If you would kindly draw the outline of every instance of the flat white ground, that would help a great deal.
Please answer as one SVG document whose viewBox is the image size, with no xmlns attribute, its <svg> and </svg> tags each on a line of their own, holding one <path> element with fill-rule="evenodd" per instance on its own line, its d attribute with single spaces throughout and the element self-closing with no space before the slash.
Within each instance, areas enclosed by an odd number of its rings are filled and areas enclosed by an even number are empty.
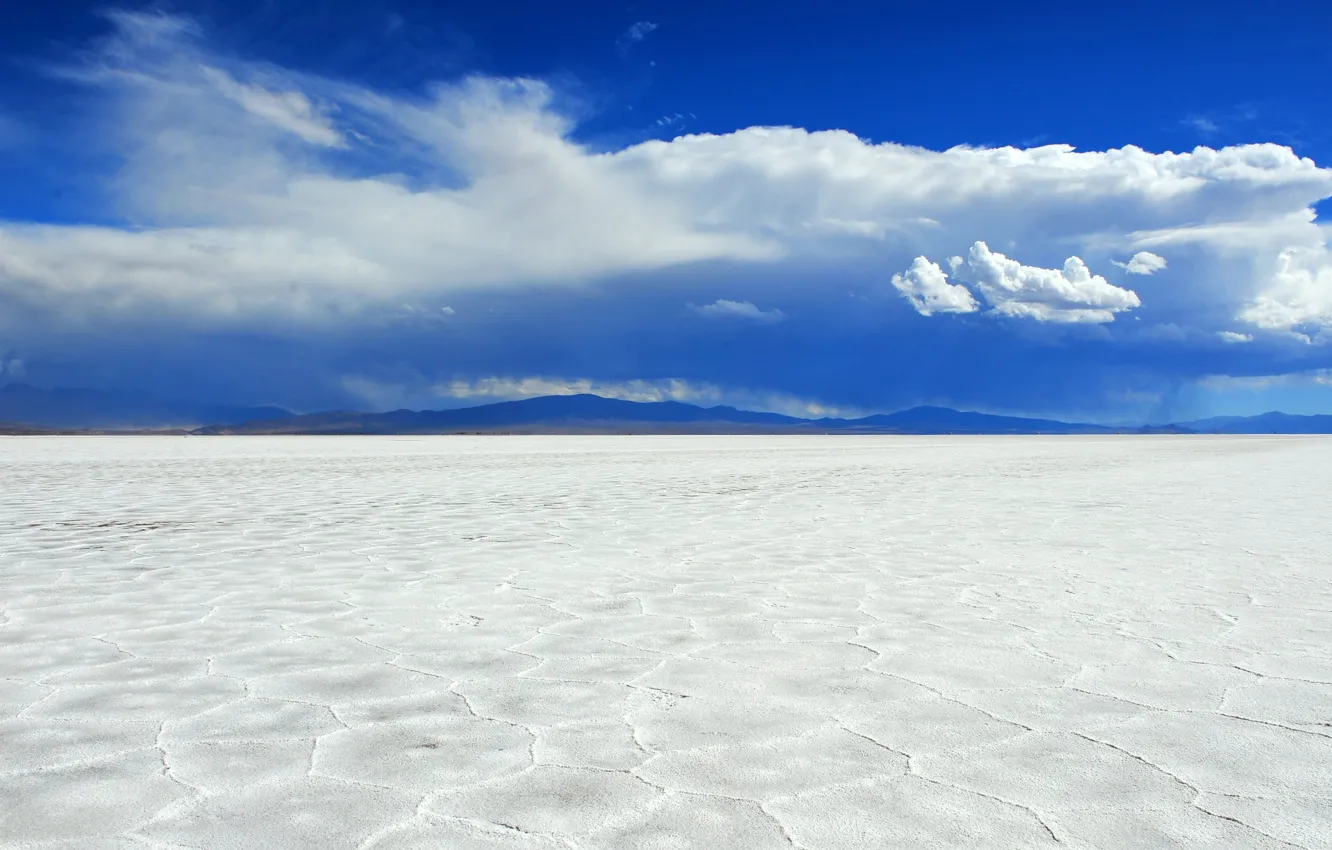
<svg viewBox="0 0 1332 850">
<path fill-rule="evenodd" d="M 1315 438 L 448 437 L 444 438 L 0 438 L 0 844 L 6 847 L 389 848 L 1221 848 L 1332 847 L 1332 440 Z"/>
</svg>

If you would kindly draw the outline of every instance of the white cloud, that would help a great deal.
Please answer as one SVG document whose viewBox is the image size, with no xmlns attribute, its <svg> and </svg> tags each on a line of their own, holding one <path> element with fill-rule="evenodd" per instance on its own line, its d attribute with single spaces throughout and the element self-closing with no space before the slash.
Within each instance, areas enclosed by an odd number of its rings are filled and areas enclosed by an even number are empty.
<svg viewBox="0 0 1332 850">
<path fill-rule="evenodd" d="M 940 266 L 923 257 L 917 257 L 906 272 L 892 275 L 891 283 L 912 305 L 922 315 L 929 316 L 935 313 L 969 313 L 979 310 L 979 304 L 965 286 L 948 283 L 947 275 Z"/>
<path fill-rule="evenodd" d="M 780 392 L 731 388 L 679 379 L 609 381 L 583 378 L 489 376 L 469 379 L 462 378 L 438 382 L 423 387 L 411 388 L 398 383 L 382 382 L 361 376 L 347 376 L 342 381 L 344 389 L 378 409 L 406 406 L 428 406 L 431 399 L 463 400 L 476 404 L 543 396 L 587 394 L 636 402 L 677 401 L 706 407 L 726 405 L 745 410 L 764 411 L 805 418 L 836 417 L 852 418 L 864 415 L 863 410 L 834 406 Z"/>
<path fill-rule="evenodd" d="M 1239 318 L 1261 329 L 1283 331 L 1309 342 L 1327 340 L 1326 329 L 1332 328 L 1332 251 L 1324 245 L 1313 248 L 1292 248 L 1281 252 L 1277 258 L 1275 270 L 1264 289 L 1239 313 Z"/>
<path fill-rule="evenodd" d="M 699 315 L 711 319 L 738 319 L 764 323 L 777 323 L 785 320 L 786 316 L 780 309 L 763 310 L 748 301 L 737 301 L 720 299 L 712 303 L 701 306 L 690 304 L 690 309 Z"/>
<path fill-rule="evenodd" d="M 1243 302 L 1232 317 L 1264 331 L 1309 342 L 1326 337 L 1325 330 L 1332 327 L 1332 227 L 1318 223 L 1313 209 L 1306 208 L 1243 220 L 1188 225 L 1130 234 L 1133 245 L 1146 247 L 1169 246 L 1192 251 L 1199 259 L 1193 270 L 1193 294 L 1201 307 L 1212 301 L 1224 303 Z"/>
<path fill-rule="evenodd" d="M 683 114 L 678 112 L 676 113 L 662 116 L 653 122 L 653 126 L 663 129 L 673 127 L 678 127 L 684 124 L 688 120 L 695 120 L 697 116 L 693 113 Z"/>
<path fill-rule="evenodd" d="M 679 379 L 671 379 L 656 381 L 636 380 L 616 382 L 579 378 L 572 379 L 539 377 L 510 378 L 493 376 L 470 380 L 462 379 L 436 384 L 432 391 L 437 396 L 464 399 L 516 399 L 542 396 L 588 394 L 637 402 L 680 401 L 698 403 L 719 404 L 723 394 L 720 389 L 710 385 L 695 385 Z"/>
<path fill-rule="evenodd" d="M 1155 154 L 1136 147 L 1080 153 L 1068 145 L 935 151 L 889 143 L 872 144 L 844 131 L 757 126 L 722 135 L 692 135 L 599 153 L 572 140 L 573 122 L 555 108 L 551 89 L 540 81 L 470 78 L 413 95 L 384 92 L 210 53 L 187 22 L 163 16 L 120 14 L 117 34 L 90 64 L 70 74 L 105 97 L 107 124 L 90 124 L 89 144 L 124 161 L 125 168 L 105 185 L 128 224 L 120 227 L 0 223 L 0 301 L 42 311 L 51 321 L 104 323 L 150 316 L 199 322 L 348 322 L 391 305 L 447 303 L 455 291 L 634 279 L 636 285 L 668 285 L 645 273 L 707 262 L 739 270 L 788 264 L 802 270 L 811 290 L 841 291 L 844 273 L 906 267 L 916 257 L 942 258 L 965 252 L 978 236 L 1031 262 L 1075 255 L 1061 270 L 1025 265 L 986 248 L 942 280 L 940 267 L 915 265 L 899 276 L 905 297 L 933 312 L 973 309 L 981 297 L 997 312 L 1055 321 L 1105 322 L 1136 305 L 1173 311 L 1152 321 L 1204 324 L 1204 336 L 1230 328 L 1237 314 L 1257 332 L 1297 333 L 1311 339 L 1332 320 L 1327 238 L 1309 209 L 1332 192 L 1332 171 L 1271 143 Z M 1169 299 L 1153 298 L 1167 282 L 1146 274 L 1133 292 L 1088 271 L 1132 254 L 1125 268 L 1164 248 L 1170 257 Z M 330 148 L 350 142 L 358 150 L 354 172 Z"/>
<path fill-rule="evenodd" d="M 1129 274 L 1142 275 L 1151 275 L 1167 267 L 1166 259 L 1156 254 L 1146 251 L 1137 253 L 1127 262 L 1111 261 L 1113 265 L 1125 269 Z"/>
<path fill-rule="evenodd" d="M 1234 344 L 1242 344 L 1252 342 L 1254 338 L 1252 335 L 1240 333 L 1232 331 L 1218 331 L 1217 336 L 1224 342 Z"/>
<path fill-rule="evenodd" d="M 1084 261 L 1078 257 L 1069 257 L 1060 270 L 1025 265 L 1002 254 L 991 251 L 985 242 L 977 241 L 969 250 L 967 264 L 987 302 L 1000 314 L 1067 323 L 1101 323 L 1113 321 L 1114 314 L 1141 306 L 1141 301 L 1135 292 L 1114 286 L 1100 276 L 1091 274 Z"/>
<path fill-rule="evenodd" d="M 305 94 L 297 91 L 271 92 L 259 86 L 239 83 L 222 70 L 205 66 L 200 69 L 223 95 L 239 104 L 248 112 L 296 135 L 309 143 L 329 147 L 344 147 L 346 142 L 327 116 L 320 113 Z"/>
<path fill-rule="evenodd" d="M 948 260 L 955 273 L 965 264 L 977 287 L 993 312 L 1002 315 L 1062 323 L 1103 323 L 1113 321 L 1115 314 L 1141 305 L 1136 292 L 1113 286 L 1101 276 L 1093 275 L 1079 257 L 1069 257 L 1061 270 L 1026 265 L 991 250 L 985 242 L 977 241 L 971 247 L 965 261 L 954 256 Z M 918 257 L 907 272 L 893 277 L 893 284 L 923 316 L 938 312 L 975 312 L 980 306 L 965 286 L 947 284 L 947 276 L 941 267 L 924 257 Z"/>
</svg>

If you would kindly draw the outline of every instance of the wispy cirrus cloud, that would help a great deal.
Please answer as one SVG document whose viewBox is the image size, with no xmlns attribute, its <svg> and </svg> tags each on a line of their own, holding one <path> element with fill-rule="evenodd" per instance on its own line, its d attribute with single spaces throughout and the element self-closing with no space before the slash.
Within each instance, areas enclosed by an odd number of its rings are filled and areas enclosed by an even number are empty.
<svg viewBox="0 0 1332 850">
<path fill-rule="evenodd" d="M 659 28 L 659 24 L 648 21 L 638 21 L 628 27 L 616 40 L 616 48 L 621 56 L 625 56 L 633 45 L 641 42 L 652 32 Z"/>
<path fill-rule="evenodd" d="M 1213 119 L 1204 115 L 1190 115 L 1183 119 L 1180 123 L 1191 128 L 1205 136 L 1210 136 L 1216 134 L 1221 129 L 1217 122 Z"/>
<path fill-rule="evenodd" d="M 248 112 L 294 134 L 309 143 L 329 147 L 345 147 L 346 143 L 341 133 L 337 131 L 329 117 L 321 113 L 306 95 L 298 91 L 270 91 L 257 84 L 241 84 L 221 69 L 201 66 L 202 74 L 214 83 L 222 94 L 239 104 Z"/>
</svg>

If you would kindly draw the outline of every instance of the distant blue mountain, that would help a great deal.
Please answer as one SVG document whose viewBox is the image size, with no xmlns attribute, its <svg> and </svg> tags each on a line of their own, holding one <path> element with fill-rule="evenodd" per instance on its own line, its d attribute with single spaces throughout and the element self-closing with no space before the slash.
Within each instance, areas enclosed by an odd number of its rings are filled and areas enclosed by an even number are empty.
<svg viewBox="0 0 1332 850">
<path fill-rule="evenodd" d="M 1332 416 L 1298 416 L 1274 412 L 1252 417 L 1225 417 L 1139 428 L 1115 428 L 1092 424 L 996 415 L 927 406 L 855 419 L 807 419 L 722 406 L 705 407 L 679 402 L 635 402 L 590 395 L 548 396 L 448 410 L 399 410 L 383 413 L 336 411 L 297 415 L 279 407 L 242 407 L 193 404 L 83 390 L 44 390 L 23 384 L 0 386 L 0 422 L 11 433 L 37 429 L 80 429 L 89 430 L 195 428 L 199 434 L 344 434 L 517 433 L 868 433 L 891 434 L 1079 434 L 1146 433 L 1317 434 L 1332 433 Z"/>
<path fill-rule="evenodd" d="M 82 389 L 43 389 L 23 383 L 0 385 L 0 422 L 37 429 L 115 429 L 192 428 L 210 424 L 233 424 L 260 419 L 270 419 L 291 416 L 291 412 L 279 407 L 251 407 L 201 404 L 166 400 L 144 395 L 118 394 Z"/>
<path fill-rule="evenodd" d="M 940 407 L 921 407 L 896 413 L 855 419 L 804 419 L 772 413 L 745 411 L 726 406 L 704 407 L 678 402 L 632 402 L 584 394 L 542 397 L 444 411 L 395 411 L 384 413 L 338 411 L 201 429 L 201 433 L 293 433 L 360 434 L 492 432 L 496 431 L 612 433 L 656 432 L 671 433 L 899 433 L 904 434 L 1109 433 L 1115 430 L 1102 426 L 961 412 Z"/>
<path fill-rule="evenodd" d="M 534 429 L 630 431 L 645 425 L 660 426 L 654 430 L 690 430 L 683 426 L 722 425 L 741 426 L 748 430 L 778 429 L 784 431 L 809 425 L 809 421 L 773 413 L 746 411 L 724 406 L 706 408 L 679 402 L 635 402 L 582 394 L 562 396 L 547 396 L 457 409 L 430 411 L 399 410 L 383 413 L 336 411 L 245 423 L 240 426 L 201 429 L 205 433 L 339 433 L 352 434 L 431 433 L 512 429 Z"/>
<path fill-rule="evenodd" d="M 1020 433 L 1036 434 L 1043 433 L 1111 433 L 1114 429 L 1103 426 L 959 411 L 941 407 L 923 406 L 888 414 L 879 414 L 853 420 L 823 420 L 840 422 L 843 429 L 874 430 L 902 433 L 930 433 L 987 434 Z"/>
<path fill-rule="evenodd" d="M 1249 417 L 1215 417 L 1191 422 L 1179 423 L 1184 427 L 1202 433 L 1259 434 L 1332 434 L 1332 415 L 1297 415 L 1273 411 Z"/>
</svg>

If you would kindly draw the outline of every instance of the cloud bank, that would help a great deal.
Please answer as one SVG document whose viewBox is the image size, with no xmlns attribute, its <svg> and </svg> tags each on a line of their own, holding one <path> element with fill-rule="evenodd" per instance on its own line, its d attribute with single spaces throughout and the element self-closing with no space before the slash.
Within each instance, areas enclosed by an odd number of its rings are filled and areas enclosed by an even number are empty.
<svg viewBox="0 0 1332 850">
<path fill-rule="evenodd" d="M 569 352 L 572 329 L 626 353 L 642 374 L 673 374 L 682 349 L 662 341 L 662 304 L 701 303 L 691 313 L 713 319 L 688 344 L 735 352 L 737 335 L 765 324 L 802 349 L 835 352 L 852 331 L 900 340 L 952 339 L 958 328 L 1003 318 L 1017 335 L 1039 328 L 1098 328 L 1104 345 L 1131 347 L 1167 338 L 1270 358 L 1275 346 L 1304 346 L 1291 368 L 1314 368 L 1332 334 L 1332 250 L 1312 207 L 1332 194 L 1332 171 L 1275 143 L 1154 153 L 1137 147 L 1081 152 L 1067 145 L 935 150 L 864 140 L 845 130 L 752 127 L 603 150 L 582 141 L 556 90 L 541 80 L 470 76 L 393 93 L 217 52 L 190 22 L 162 15 L 117 12 L 114 33 L 65 77 L 96 102 L 88 143 L 119 164 L 103 184 L 114 203 L 84 224 L 0 221 L 0 333 L 19 344 L 24 361 L 37 365 L 64 333 L 130 338 L 156 326 L 193 333 L 351 339 L 433 315 L 431 344 L 443 352 L 487 349 L 477 336 L 488 315 L 518 317 L 534 292 L 569 305 L 563 319 L 526 325 L 533 361 L 505 365 L 509 374 L 533 371 L 545 351 Z M 706 373 L 731 366 L 691 362 L 690 381 L 781 383 L 755 366 L 733 376 Z M 587 328 L 568 318 L 592 305 L 602 322 Z M 1187 377 L 1203 368 L 1184 357 L 1165 369 Z M 570 370 L 585 370 L 583 354 L 567 354 Z M 1226 368 L 1272 369 L 1270 364 L 1234 362 Z M 645 23 L 624 34 L 638 41 L 651 30 Z M 757 307 L 776 299 L 775 286 L 786 312 Z"/>
<path fill-rule="evenodd" d="M 347 376 L 343 380 L 349 392 L 375 408 L 388 409 L 410 403 L 424 407 L 437 406 L 440 401 L 463 401 L 479 404 L 544 396 L 589 394 L 636 402 L 654 402 L 675 401 L 708 407 L 726 405 L 742 409 L 774 412 L 801 418 L 841 417 L 854 418 L 865 414 L 858 409 L 833 405 L 780 392 L 729 388 L 677 378 L 650 380 L 611 381 L 586 378 L 567 378 L 532 376 L 518 378 L 494 376 L 454 379 L 416 387 L 382 382 L 362 376 Z"/>
<path fill-rule="evenodd" d="M 1250 242 L 1245 273 L 1219 283 L 1199 279 L 1190 295 L 1199 300 L 1239 294 L 1247 302 L 1235 317 L 1265 330 L 1327 319 L 1321 293 L 1330 267 L 1324 233 L 1308 210 L 1332 191 L 1332 173 L 1276 144 L 1155 154 L 1135 148 L 1082 153 L 1065 146 L 934 151 L 864 141 L 847 132 L 753 127 L 725 135 L 696 135 L 597 153 L 572 140 L 573 124 L 554 110 L 550 88 L 535 80 L 467 78 L 411 99 L 271 68 L 261 69 L 208 54 L 188 29 L 155 15 L 119 14 L 117 34 L 81 78 L 114 101 L 112 142 L 123 159 L 121 206 L 137 228 L 57 227 L 11 221 L 0 232 L 0 283 L 7 295 L 36 301 L 59 292 L 108 310 L 158 302 L 199 313 L 346 311 L 359 303 L 416 293 L 539 283 L 584 283 L 620 274 L 712 260 L 772 263 L 817 253 L 830 265 L 874 252 L 951 255 L 972 244 L 1018 246 L 1031 266 L 1007 266 L 1004 253 L 967 255 L 978 283 L 1012 314 L 1135 307 L 1103 278 L 1069 267 L 1052 275 L 1038 271 L 1057 245 L 1077 246 L 1084 260 L 1147 244 L 1192 243 L 1195 265 L 1226 251 L 1217 238 L 1224 230 L 1241 230 Z M 918 277 L 907 287 L 953 310 L 967 301 Z M 1158 270 L 1165 261 L 1142 250 L 1125 266 L 1134 275 Z M 335 155 L 344 145 L 355 149 L 354 165 Z"/>
</svg>

